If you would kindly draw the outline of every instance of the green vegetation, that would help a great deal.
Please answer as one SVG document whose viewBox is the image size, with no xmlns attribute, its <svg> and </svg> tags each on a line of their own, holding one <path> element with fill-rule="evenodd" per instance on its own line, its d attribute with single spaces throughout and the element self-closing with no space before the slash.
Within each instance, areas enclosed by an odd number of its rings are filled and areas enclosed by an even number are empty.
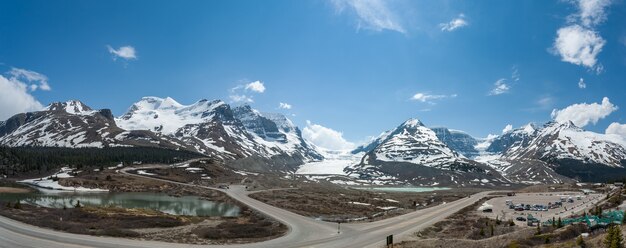
<svg viewBox="0 0 626 248">
<path fill-rule="evenodd" d="M 604 243 L 605 247 L 610 248 L 623 248 L 624 246 L 624 240 L 621 231 L 620 227 L 617 225 L 611 225 L 607 231 L 607 234 L 605 238 Z"/>
<path fill-rule="evenodd" d="M 140 161 L 144 163 L 173 163 L 200 157 L 204 155 L 188 151 L 180 151 L 160 148 L 140 147 L 118 147 L 96 148 L 69 148 L 47 147 L 19 147 L 15 148 L 5 147 L 0 147 L 0 174 L 11 175 L 27 172 L 45 172 L 56 169 L 62 166 L 73 166 L 79 168 L 86 166 L 100 168 L 117 164 L 121 162 L 127 164 L 132 164 L 133 162 Z"/>
</svg>

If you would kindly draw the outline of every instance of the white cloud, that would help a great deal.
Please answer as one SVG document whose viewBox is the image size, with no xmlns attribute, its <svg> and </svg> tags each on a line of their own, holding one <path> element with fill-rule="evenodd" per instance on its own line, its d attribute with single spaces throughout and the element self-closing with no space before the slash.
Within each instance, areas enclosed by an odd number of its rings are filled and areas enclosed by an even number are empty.
<svg viewBox="0 0 626 248">
<path fill-rule="evenodd" d="M 42 104 L 31 95 L 28 90 L 29 86 L 25 83 L 20 81 L 15 77 L 10 78 L 6 78 L 0 74 L 0 120 L 5 120 L 18 113 L 41 110 L 43 108 Z"/>
<path fill-rule="evenodd" d="M 626 138 L 626 124 L 621 124 L 616 122 L 612 122 L 607 128 L 605 132 L 607 134 L 616 134 Z"/>
<path fill-rule="evenodd" d="M 601 23 L 606 20 L 606 16 L 605 9 L 611 4 L 611 0 L 580 0 L 576 2 L 578 2 L 579 12 L 577 16 L 585 26 L 590 26 L 597 25 Z"/>
<path fill-rule="evenodd" d="M 31 91 L 39 89 L 46 91 L 52 90 L 48 83 L 48 78 L 44 75 L 37 72 L 32 71 L 24 69 L 16 68 L 12 68 L 8 73 L 13 80 L 28 83 Z"/>
<path fill-rule="evenodd" d="M 509 125 L 506 125 L 504 129 L 502 131 L 503 134 L 508 132 L 512 130 L 513 130 L 513 126 L 511 124 L 507 124 Z"/>
<path fill-rule="evenodd" d="M 113 59 L 122 58 L 126 60 L 135 60 L 137 59 L 136 52 L 135 48 L 131 46 L 123 46 L 116 49 L 108 45 L 107 44 L 108 51 L 113 55 Z"/>
<path fill-rule="evenodd" d="M 401 24 L 396 14 L 391 9 L 387 1 L 385 0 L 333 0 L 332 2 L 336 11 L 341 13 L 348 9 L 352 11 L 356 14 L 358 21 L 357 29 L 364 28 L 376 31 L 388 30 L 395 31 L 402 33 L 406 33 L 406 31 Z"/>
<path fill-rule="evenodd" d="M 598 54 L 602 51 L 602 49 L 606 42 L 596 31 L 585 28 L 579 25 L 573 25 L 561 28 L 557 32 L 557 36 L 553 48 L 556 54 L 560 55 L 562 61 L 571 63 L 577 65 L 581 65 L 591 69 L 600 69 L 596 67 Z"/>
<path fill-rule="evenodd" d="M 257 80 L 257 81 L 252 82 L 245 85 L 245 90 L 250 90 L 258 93 L 262 93 L 265 91 L 265 87 L 263 83 L 262 82 Z"/>
<path fill-rule="evenodd" d="M 318 124 L 314 124 L 307 120 L 307 126 L 303 128 L 302 133 L 303 137 L 307 140 L 311 142 L 315 145 L 322 148 L 330 150 L 347 150 L 355 148 L 355 144 L 346 140 L 341 132 L 323 126 Z"/>
<path fill-rule="evenodd" d="M 434 100 L 437 100 L 445 98 L 453 98 L 457 97 L 457 94 L 447 95 L 435 95 L 424 93 L 419 93 L 419 92 L 415 94 L 409 99 L 412 100 L 426 103 L 433 104 L 434 104 Z"/>
<path fill-rule="evenodd" d="M 503 78 L 498 80 L 494 83 L 494 87 L 489 93 L 489 95 L 498 95 L 503 94 L 509 92 L 509 91 L 511 87 L 507 82 L 506 79 Z"/>
<path fill-rule="evenodd" d="M 465 19 L 465 18 L 464 14 L 460 14 L 458 17 L 452 20 L 447 23 L 440 23 L 439 25 L 442 31 L 446 31 L 450 32 L 462 27 L 469 25 L 469 24 Z"/>
<path fill-rule="evenodd" d="M 585 83 L 583 78 L 580 78 L 578 83 L 578 87 L 581 89 L 585 89 L 586 87 L 586 83 Z"/>
<path fill-rule="evenodd" d="M 263 93 L 266 89 L 263 82 L 257 80 L 246 84 L 238 85 L 235 87 L 230 89 L 230 93 L 229 97 L 232 102 L 245 102 L 249 103 L 254 102 L 253 96 L 247 94 L 248 92 L 255 93 Z"/>
<path fill-rule="evenodd" d="M 597 56 L 601 51 L 606 42 L 594 28 L 606 20 L 606 10 L 611 3 L 611 0 L 570 0 L 569 2 L 577 5 L 578 12 L 568 17 L 568 26 L 560 28 L 557 32 L 557 36 L 552 48 L 554 54 L 560 55 L 562 61 L 583 66 L 596 71 L 598 73 L 602 72 L 603 66 L 597 63 Z"/>
<path fill-rule="evenodd" d="M 293 106 L 287 103 L 280 102 L 279 104 L 279 108 L 282 109 L 291 109 L 292 107 Z"/>
<path fill-rule="evenodd" d="M 574 104 L 560 110 L 554 109 L 551 114 L 553 119 L 558 122 L 572 121 L 575 125 L 579 127 L 583 127 L 591 123 L 596 124 L 598 120 L 602 119 L 606 117 L 619 108 L 611 103 L 607 97 L 604 97 L 601 103 L 594 103 L 588 104 L 586 103 Z"/>
</svg>

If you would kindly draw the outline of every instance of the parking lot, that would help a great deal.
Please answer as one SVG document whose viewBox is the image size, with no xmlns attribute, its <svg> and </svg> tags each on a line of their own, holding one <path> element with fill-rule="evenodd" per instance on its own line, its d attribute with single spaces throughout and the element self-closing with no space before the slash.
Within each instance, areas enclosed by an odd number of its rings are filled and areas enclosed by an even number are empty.
<svg viewBox="0 0 626 248">
<path fill-rule="evenodd" d="M 514 219 L 519 224 L 526 223 L 523 221 L 516 220 L 517 216 L 526 218 L 529 213 L 542 222 L 556 218 L 564 218 L 574 214 L 582 213 L 585 210 L 589 210 L 599 201 L 606 197 L 602 194 L 591 194 L 585 195 L 581 192 L 552 192 L 550 193 L 520 193 L 513 196 L 507 196 L 490 199 L 485 203 L 491 206 L 492 212 L 487 212 L 479 211 L 484 215 L 490 218 L 498 218 L 502 220 Z M 509 207 L 511 203 L 515 208 Z M 486 204 L 482 207 L 489 208 Z M 522 208 L 519 207 L 523 204 Z"/>
</svg>

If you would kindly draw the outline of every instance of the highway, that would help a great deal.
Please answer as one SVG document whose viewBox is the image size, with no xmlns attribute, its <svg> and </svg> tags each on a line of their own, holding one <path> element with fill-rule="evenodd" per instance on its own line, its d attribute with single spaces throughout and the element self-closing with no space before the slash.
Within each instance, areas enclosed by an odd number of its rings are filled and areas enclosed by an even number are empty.
<svg viewBox="0 0 626 248">
<path fill-rule="evenodd" d="M 257 243 L 226 245 L 200 245 L 180 244 L 106 237 L 100 237 L 67 233 L 37 227 L 12 220 L 4 217 L 0 217 L 0 247 L 48 247 L 52 248 L 61 247 L 100 247 L 123 248 L 147 247 L 160 248 L 225 247 L 229 248 L 252 247 L 384 247 L 386 235 L 393 234 L 395 242 L 410 239 L 411 234 L 437 222 L 486 196 L 490 192 L 483 192 L 445 204 L 374 222 L 364 223 L 343 223 L 339 234 L 337 223 L 325 222 L 302 216 L 258 201 L 249 197 L 250 192 L 241 185 L 234 185 L 227 189 L 221 189 L 176 182 L 127 173 L 128 169 L 121 171 L 130 175 L 179 184 L 221 191 L 236 200 L 259 212 L 278 220 L 288 226 L 289 230 L 284 236 L 274 239 Z"/>
</svg>

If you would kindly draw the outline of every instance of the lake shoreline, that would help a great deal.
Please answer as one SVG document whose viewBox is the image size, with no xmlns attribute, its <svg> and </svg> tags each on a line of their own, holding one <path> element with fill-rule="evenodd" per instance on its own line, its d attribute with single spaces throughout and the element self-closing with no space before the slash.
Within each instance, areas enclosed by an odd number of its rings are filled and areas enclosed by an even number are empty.
<svg viewBox="0 0 626 248">
<path fill-rule="evenodd" d="M 0 187 L 0 193 L 18 194 L 23 193 L 28 193 L 33 192 L 33 190 L 28 188 L 9 187 L 8 187 Z"/>
</svg>

